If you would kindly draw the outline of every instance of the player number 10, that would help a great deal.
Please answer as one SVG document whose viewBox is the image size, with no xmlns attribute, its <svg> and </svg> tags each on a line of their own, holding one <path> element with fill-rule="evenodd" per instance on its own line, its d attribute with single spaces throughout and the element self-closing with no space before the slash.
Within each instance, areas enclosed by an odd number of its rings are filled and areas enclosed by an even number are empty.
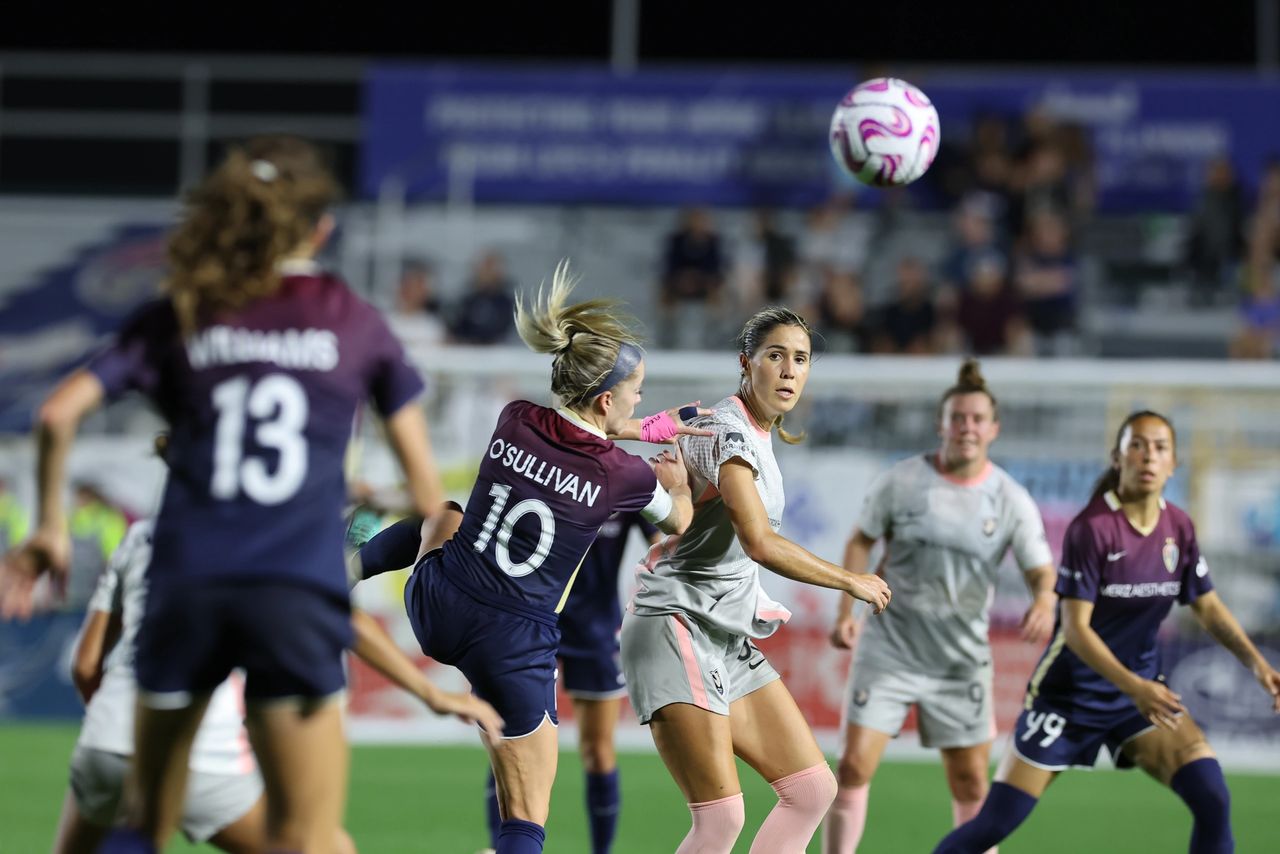
<svg viewBox="0 0 1280 854">
<path fill-rule="evenodd" d="M 511 489 L 510 485 L 492 484 L 488 494 L 495 499 L 473 547 L 478 554 L 484 552 L 497 529 L 496 559 L 501 571 L 513 577 L 521 577 L 536 571 L 549 555 L 555 536 L 555 518 L 550 509 L 543 501 L 536 499 L 525 499 L 515 504 L 503 518 L 502 513 L 510 496 Z M 540 521 L 539 540 L 533 551 L 525 561 L 518 563 L 512 561 L 509 549 L 509 544 L 515 525 L 521 518 L 530 513 L 536 514 Z"/>
<path fill-rule="evenodd" d="M 1043 731 L 1044 737 L 1039 742 L 1039 746 L 1047 747 L 1062 735 L 1066 720 L 1058 714 L 1029 711 L 1026 718 L 1027 724 L 1026 732 L 1020 736 L 1022 741 L 1028 741 L 1039 731 Z"/>
</svg>

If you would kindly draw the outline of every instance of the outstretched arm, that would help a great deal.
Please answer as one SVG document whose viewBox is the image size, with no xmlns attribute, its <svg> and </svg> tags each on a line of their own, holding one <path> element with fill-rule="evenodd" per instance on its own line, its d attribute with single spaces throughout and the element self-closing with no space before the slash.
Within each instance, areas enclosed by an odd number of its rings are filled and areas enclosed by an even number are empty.
<svg viewBox="0 0 1280 854">
<path fill-rule="evenodd" d="M 853 614 L 853 597 L 841 596 L 838 602 L 837 618 L 830 637 L 831 642 L 836 648 L 851 649 L 857 634 L 860 622 Z M 846 545 L 843 564 L 845 571 L 852 574 L 865 574 L 869 563 L 870 553 L 876 541 L 864 533 L 859 529 L 855 528 Z"/>
<path fill-rule="evenodd" d="M 71 546 L 66 524 L 62 493 L 65 480 L 66 462 L 80 422 L 86 414 L 99 406 L 104 398 L 104 389 L 97 376 L 83 368 L 66 377 L 41 405 L 37 415 L 37 525 L 30 539 L 6 557 L 0 569 L 0 619 L 29 617 L 33 608 L 33 592 L 36 579 L 46 572 L 51 573 L 57 585 L 64 585 L 69 566 Z"/>
<path fill-rule="evenodd" d="M 1058 599 L 1054 589 L 1057 575 L 1056 570 L 1052 564 L 1044 564 L 1033 568 L 1024 572 L 1024 578 L 1032 597 L 1032 601 L 1021 621 L 1021 637 L 1025 642 L 1039 644 L 1047 641 L 1053 629 L 1056 607 Z"/>
<path fill-rule="evenodd" d="M 868 602 L 877 614 L 889 604 L 891 593 L 886 583 L 877 575 L 865 573 L 855 574 L 820 558 L 775 532 L 769 522 L 768 515 L 755 485 L 753 470 L 747 463 L 735 457 L 721 465 L 719 471 L 719 490 L 739 541 L 750 558 L 774 572 L 797 581 L 843 591 L 856 598 Z"/>
<path fill-rule="evenodd" d="M 1216 591 L 1210 590 L 1193 601 L 1190 606 L 1198 620 L 1207 632 L 1254 674 L 1262 686 L 1273 698 L 1273 709 L 1280 714 L 1280 673 L 1266 661 L 1219 596 Z"/>
<path fill-rule="evenodd" d="M 503 720 L 488 703 L 470 694 L 444 691 L 430 681 L 404 654 L 373 617 L 363 611 L 353 610 L 352 623 L 355 634 L 354 652 L 372 668 L 403 689 L 418 698 L 437 715 L 455 715 L 467 723 L 477 722 L 487 733 L 496 737 L 502 733 Z"/>
</svg>

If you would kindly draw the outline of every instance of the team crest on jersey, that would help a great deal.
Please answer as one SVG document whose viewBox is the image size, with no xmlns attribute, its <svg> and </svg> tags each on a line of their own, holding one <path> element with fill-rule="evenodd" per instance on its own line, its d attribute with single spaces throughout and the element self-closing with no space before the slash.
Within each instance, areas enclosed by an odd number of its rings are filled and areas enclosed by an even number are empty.
<svg viewBox="0 0 1280 854">
<path fill-rule="evenodd" d="M 985 536 L 990 537 L 996 532 L 998 521 L 996 517 L 989 517 L 982 520 L 982 531 Z"/>
<path fill-rule="evenodd" d="M 725 695 L 720 675 L 718 669 L 709 670 L 709 675 L 717 692 L 721 696 Z"/>
<path fill-rule="evenodd" d="M 1171 574 L 1175 572 L 1177 567 L 1180 550 L 1172 537 L 1167 537 L 1164 545 L 1162 549 L 1162 557 L 1165 568 Z"/>
<path fill-rule="evenodd" d="M 865 706 L 869 699 L 869 691 L 865 689 L 859 689 L 854 692 L 853 699 L 854 706 L 861 707 Z"/>
</svg>

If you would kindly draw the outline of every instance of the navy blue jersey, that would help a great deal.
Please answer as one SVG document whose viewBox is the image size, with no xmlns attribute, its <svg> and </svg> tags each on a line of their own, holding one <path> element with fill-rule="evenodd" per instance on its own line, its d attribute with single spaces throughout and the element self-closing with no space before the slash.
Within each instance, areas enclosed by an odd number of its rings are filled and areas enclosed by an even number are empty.
<svg viewBox="0 0 1280 854">
<path fill-rule="evenodd" d="M 153 301 L 139 310 L 87 368 L 101 381 L 109 400 L 132 388 L 148 396 L 169 423 L 168 478 L 155 527 L 150 583 L 161 586 L 177 579 L 240 578 L 299 581 L 347 596 L 343 558 L 344 455 L 356 407 L 368 396 L 383 417 L 394 412 L 421 393 L 422 383 L 380 314 L 337 279 L 308 267 L 305 275 L 286 275 L 277 292 L 215 319 L 184 341 L 170 301 Z"/>
<path fill-rule="evenodd" d="M 659 530 L 636 512 L 614 513 L 604 523 L 597 538 L 588 551 L 560 616 L 561 641 L 559 650 L 566 655 L 597 655 L 603 651 L 611 654 L 622 617 L 618 588 L 618 575 L 630 531 L 637 526 L 647 541 Z"/>
<path fill-rule="evenodd" d="M 1125 516 L 1113 491 L 1093 500 L 1072 522 L 1066 532 L 1056 591 L 1062 597 L 1094 602 L 1090 625 L 1122 664 L 1143 678 L 1152 679 L 1161 673 L 1156 632 L 1175 602 L 1187 605 L 1213 588 L 1207 565 L 1197 545 L 1193 523 L 1184 511 L 1163 501 L 1157 526 L 1145 536 L 1135 529 Z M 1030 681 L 1027 704 L 1039 696 L 1077 715 L 1104 717 L 1132 707 L 1131 700 L 1066 647 L 1060 611 L 1055 634 Z"/>
<path fill-rule="evenodd" d="M 444 568 L 452 580 L 488 603 L 549 616 L 560 611 L 581 562 L 605 521 L 615 512 L 640 511 L 652 501 L 657 483 L 649 464 L 554 410 L 525 401 L 515 401 L 504 407 L 485 454 L 458 533 L 444 545 Z"/>
</svg>

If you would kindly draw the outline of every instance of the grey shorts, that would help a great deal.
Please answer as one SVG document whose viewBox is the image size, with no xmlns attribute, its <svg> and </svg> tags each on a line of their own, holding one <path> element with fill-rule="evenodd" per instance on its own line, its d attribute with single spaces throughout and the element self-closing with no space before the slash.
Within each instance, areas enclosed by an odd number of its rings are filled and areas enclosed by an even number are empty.
<svg viewBox="0 0 1280 854">
<path fill-rule="evenodd" d="M 745 636 L 708 631 L 693 620 L 682 615 L 639 616 L 628 613 L 624 617 L 621 633 L 621 661 L 632 706 L 642 724 L 647 724 L 657 710 L 674 703 L 691 704 L 721 715 L 729 715 L 729 705 L 780 677 L 759 649 Z"/>
<path fill-rule="evenodd" d="M 192 842 L 203 842 L 246 815 L 262 795 L 263 787 L 258 771 L 244 774 L 218 774 L 191 772 L 188 777 L 184 811 L 179 827 Z M 91 824 L 106 827 L 115 825 L 121 818 L 123 788 L 130 761 L 130 756 L 79 746 L 73 752 L 70 768 L 70 787 L 82 817 Z"/>
<path fill-rule="evenodd" d="M 858 725 L 894 736 L 898 735 L 912 705 L 917 707 L 921 744 L 933 748 L 972 747 L 991 741 L 996 735 L 993 694 L 993 670 L 989 664 L 958 677 L 938 677 L 901 670 L 881 669 L 856 663 L 850 676 L 846 710 L 846 723 Z"/>
</svg>

